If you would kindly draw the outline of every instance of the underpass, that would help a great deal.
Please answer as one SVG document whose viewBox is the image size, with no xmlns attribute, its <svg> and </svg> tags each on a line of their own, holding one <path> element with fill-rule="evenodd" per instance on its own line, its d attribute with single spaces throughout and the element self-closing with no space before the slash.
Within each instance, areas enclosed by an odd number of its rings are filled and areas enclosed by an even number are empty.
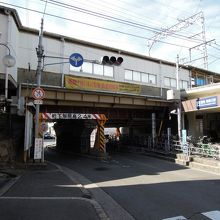
<svg viewBox="0 0 220 220">
<path fill-rule="evenodd" d="M 140 137 L 150 138 L 152 144 L 155 137 L 167 132 L 167 127 L 170 126 L 175 133 L 176 125 L 176 117 L 169 118 L 170 109 L 173 108 L 172 103 L 163 99 L 152 99 L 137 95 L 120 94 L 92 91 L 72 90 L 60 88 L 54 88 L 50 86 L 46 86 L 42 88 L 45 90 L 45 98 L 43 99 L 43 103 L 40 107 L 40 122 L 55 122 L 54 128 L 56 133 L 56 139 L 57 147 L 60 151 L 65 150 L 81 153 L 91 153 L 91 134 L 94 129 L 98 128 L 95 140 L 96 145 L 95 149 L 102 153 L 106 151 L 104 132 L 104 128 L 121 128 L 120 140 L 129 141 L 133 144 L 139 144 L 137 140 L 142 138 Z M 21 95 L 25 97 L 27 104 L 27 109 L 32 115 L 34 118 L 35 111 L 33 103 L 32 90 L 27 84 L 21 84 Z M 103 124 L 100 127 L 100 122 L 103 122 L 97 117 L 104 116 Z"/>
</svg>

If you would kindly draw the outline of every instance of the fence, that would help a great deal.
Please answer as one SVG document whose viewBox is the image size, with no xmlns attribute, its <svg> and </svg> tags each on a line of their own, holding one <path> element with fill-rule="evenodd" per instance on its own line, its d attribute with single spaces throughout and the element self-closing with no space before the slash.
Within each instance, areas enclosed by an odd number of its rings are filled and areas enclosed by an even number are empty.
<svg viewBox="0 0 220 220">
<path fill-rule="evenodd" d="M 130 150 L 137 151 L 146 151 L 163 152 L 166 154 L 174 154 L 183 153 L 188 156 L 197 156 L 209 158 L 213 158 L 217 160 L 220 160 L 220 144 L 214 143 L 216 144 L 210 143 L 204 143 L 200 141 L 188 141 L 187 140 L 186 144 L 181 143 L 181 141 L 173 139 L 169 140 L 167 136 L 164 136 L 160 138 L 156 138 L 154 142 L 156 143 L 153 147 L 153 143 L 150 135 L 148 136 L 144 136 L 133 139 L 125 138 L 120 144 L 124 144 L 124 148 L 129 148 Z"/>
<path fill-rule="evenodd" d="M 220 144 L 215 143 L 205 143 L 199 142 L 192 144 L 194 143 L 188 142 L 185 145 L 185 146 L 179 141 L 172 140 L 172 146 L 171 148 L 172 152 L 181 152 L 189 155 L 190 156 L 197 156 L 209 158 L 213 158 L 217 160 L 220 160 Z"/>
</svg>

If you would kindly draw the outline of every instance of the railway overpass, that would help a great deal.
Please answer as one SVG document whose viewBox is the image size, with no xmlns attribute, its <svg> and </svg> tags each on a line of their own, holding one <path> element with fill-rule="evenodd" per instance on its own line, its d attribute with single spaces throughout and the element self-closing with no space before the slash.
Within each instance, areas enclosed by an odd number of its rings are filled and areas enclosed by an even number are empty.
<svg viewBox="0 0 220 220">
<path fill-rule="evenodd" d="M 128 134 L 132 138 L 139 136 L 148 136 L 152 137 L 152 132 L 158 135 L 166 131 L 169 122 L 170 127 L 172 123 L 169 120 L 169 112 L 173 107 L 173 103 L 166 100 L 166 89 L 145 86 L 141 86 L 136 84 L 121 83 L 110 81 L 96 79 L 95 81 L 88 78 L 77 77 L 73 76 L 65 76 L 65 87 L 56 85 L 60 78 L 59 74 L 47 72 L 42 74 L 47 77 L 42 79 L 42 87 L 45 92 L 45 97 L 43 103 L 40 107 L 40 111 L 44 116 L 41 120 L 56 122 L 55 129 L 57 137 L 57 147 L 61 150 L 67 149 L 72 151 L 90 153 L 90 138 L 91 132 L 99 125 L 97 117 L 93 120 L 86 118 L 86 115 L 104 115 L 107 119 L 104 124 L 105 127 L 127 128 Z M 24 69 L 18 70 L 18 76 L 20 87 L 20 96 L 24 98 L 27 105 L 27 109 L 35 115 L 35 110 L 32 104 L 34 101 L 32 91 L 36 86 L 34 83 L 34 72 L 28 72 Z M 74 85 L 77 89 L 68 84 L 67 81 L 75 79 Z M 81 114 L 83 119 L 74 120 L 76 114 Z M 125 91 L 117 91 L 118 87 L 123 88 Z M 173 118 L 175 130 L 176 119 Z M 156 118 L 152 120 L 152 115 Z M 51 115 L 46 118 L 45 115 Z M 89 89 L 87 84 L 90 84 Z M 153 132 L 152 127 L 155 127 Z M 100 139 L 100 136 L 96 138 Z M 28 141 L 33 142 L 33 140 Z"/>
</svg>

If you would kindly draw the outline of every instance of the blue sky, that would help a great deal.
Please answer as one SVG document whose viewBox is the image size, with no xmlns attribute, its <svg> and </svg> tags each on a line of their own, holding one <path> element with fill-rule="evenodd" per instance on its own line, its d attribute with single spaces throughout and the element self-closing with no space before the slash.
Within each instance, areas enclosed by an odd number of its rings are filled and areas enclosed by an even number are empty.
<svg viewBox="0 0 220 220">
<path fill-rule="evenodd" d="M 46 13 L 57 16 L 67 18 L 61 19 L 56 17 L 45 15 L 45 23 L 44 30 L 112 47 L 170 61 L 175 63 L 177 54 L 180 56 L 180 63 L 190 66 L 190 53 L 191 55 L 191 65 L 201 68 L 206 68 L 204 56 L 207 55 L 208 69 L 215 72 L 220 73 L 220 4 L 219 0 L 133 0 L 89 0 L 85 1 L 77 0 L 47 0 Z M 16 8 L 21 19 L 23 25 L 38 29 L 40 28 L 40 22 L 42 14 L 19 8 L 23 7 L 43 12 L 45 7 L 45 0 L 2 0 L 0 4 L 7 6 Z M 203 23 L 202 15 L 204 15 L 204 27 L 202 28 Z M 20 7 L 11 6 L 6 4 L 12 4 Z M 206 55 L 204 45 L 206 45 L 207 53 Z M 161 32 L 166 29 L 171 32 L 166 31 Z M 205 35 L 201 32 L 205 30 Z"/>
</svg>

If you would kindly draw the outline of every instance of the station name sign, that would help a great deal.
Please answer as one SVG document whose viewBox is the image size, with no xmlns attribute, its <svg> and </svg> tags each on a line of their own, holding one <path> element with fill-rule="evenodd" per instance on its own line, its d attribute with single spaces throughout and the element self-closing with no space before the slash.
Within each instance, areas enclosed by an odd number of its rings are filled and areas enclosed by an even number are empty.
<svg viewBox="0 0 220 220">
<path fill-rule="evenodd" d="M 214 107 L 218 105 L 217 100 L 217 96 L 213 96 L 213 97 L 202 98 L 198 98 L 196 101 L 197 110 L 198 109 L 205 108 Z"/>
</svg>

